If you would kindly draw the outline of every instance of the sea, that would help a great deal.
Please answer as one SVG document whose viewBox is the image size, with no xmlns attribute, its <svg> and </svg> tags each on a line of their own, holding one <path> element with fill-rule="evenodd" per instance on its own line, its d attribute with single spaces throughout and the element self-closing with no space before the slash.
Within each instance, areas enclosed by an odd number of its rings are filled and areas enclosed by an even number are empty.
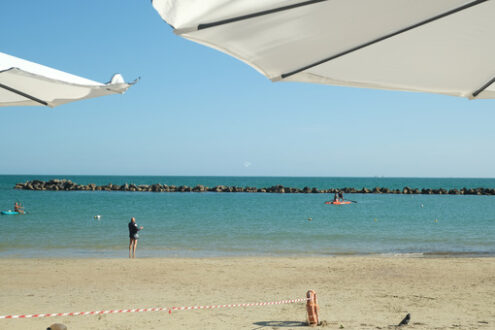
<svg viewBox="0 0 495 330">
<path fill-rule="evenodd" d="M 94 183 L 98 185 L 125 183 L 183 185 L 271 187 L 280 184 L 287 187 L 316 187 L 320 189 L 349 187 L 360 188 L 386 187 L 391 189 L 414 188 L 495 188 L 495 179 L 447 178 L 419 178 L 295 177 L 225 177 L 177 176 L 86 176 L 0 175 L 0 210 L 12 209 L 15 201 L 21 202 L 28 213 L 24 215 L 1 215 L 0 257 L 9 258 L 124 258 L 128 257 L 128 223 L 133 216 L 143 229 L 140 233 L 137 257 L 167 257 L 308 256 L 370 255 L 421 257 L 438 256 L 446 257 L 495 256 L 495 196 L 453 195 L 346 194 L 346 198 L 355 202 L 348 205 L 328 205 L 323 203 L 333 197 L 327 194 L 220 193 L 174 192 L 38 191 L 13 190 L 15 183 L 31 180 L 69 179 L 80 184 Z"/>
</svg>

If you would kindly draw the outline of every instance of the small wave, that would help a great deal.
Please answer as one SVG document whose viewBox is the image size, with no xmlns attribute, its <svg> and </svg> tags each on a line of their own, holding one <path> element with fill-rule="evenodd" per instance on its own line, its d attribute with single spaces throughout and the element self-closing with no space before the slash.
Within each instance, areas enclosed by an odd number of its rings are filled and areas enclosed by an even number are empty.
<svg viewBox="0 0 495 330">
<path fill-rule="evenodd" d="M 415 258 L 419 258 L 424 257 L 425 254 L 421 252 L 397 253 L 393 253 L 389 252 L 391 253 L 384 253 L 378 254 L 379 256 L 384 257 L 398 257 Z"/>
<path fill-rule="evenodd" d="M 424 255 L 426 257 L 442 257 L 446 258 L 453 257 L 453 258 L 458 257 L 491 257 L 495 256 L 495 252 L 481 251 L 434 251 L 432 252 L 425 252 Z"/>
</svg>

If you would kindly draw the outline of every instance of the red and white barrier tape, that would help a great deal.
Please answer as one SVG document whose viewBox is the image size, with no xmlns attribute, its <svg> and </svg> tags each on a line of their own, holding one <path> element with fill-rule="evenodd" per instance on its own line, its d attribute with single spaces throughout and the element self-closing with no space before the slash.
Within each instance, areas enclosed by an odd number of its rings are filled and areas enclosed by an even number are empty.
<svg viewBox="0 0 495 330">
<path fill-rule="evenodd" d="M 309 300 L 309 298 L 302 298 L 300 299 L 295 299 L 271 302 L 244 303 L 238 304 L 228 304 L 220 305 L 200 306 L 176 307 L 167 308 L 167 307 L 150 308 L 138 309 L 130 309 L 110 310 L 100 311 L 80 312 L 58 313 L 33 314 L 15 315 L 8 315 L 0 316 L 0 319 L 14 319 L 37 318 L 47 317 L 66 316 L 79 316 L 94 315 L 109 314 L 124 313 L 147 312 L 167 311 L 170 313 L 173 311 L 196 310 L 203 309 L 228 308 L 239 307 L 264 306 L 269 305 L 274 305 L 295 303 Z"/>
</svg>

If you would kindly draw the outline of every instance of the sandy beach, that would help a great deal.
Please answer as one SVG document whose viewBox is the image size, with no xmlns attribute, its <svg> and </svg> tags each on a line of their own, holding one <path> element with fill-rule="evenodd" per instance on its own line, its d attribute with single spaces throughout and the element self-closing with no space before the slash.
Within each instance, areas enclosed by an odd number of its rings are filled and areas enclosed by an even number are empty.
<svg viewBox="0 0 495 330">
<path fill-rule="evenodd" d="M 304 297 L 308 289 L 315 289 L 319 297 L 321 327 L 332 329 L 391 329 L 408 313 L 412 314 L 408 329 L 495 329 L 495 258 L 440 258 L 372 257 L 284 258 L 257 258 L 159 259 L 0 259 L 0 315 L 67 312 L 136 308 L 207 305 L 273 301 Z M 306 318 L 304 303 L 295 304 L 188 311 L 132 313 L 91 316 L 63 317 L 9 320 L 0 320 L 0 329 L 43 329 L 55 322 L 66 324 L 71 329 L 281 329 L 303 328 Z"/>
</svg>

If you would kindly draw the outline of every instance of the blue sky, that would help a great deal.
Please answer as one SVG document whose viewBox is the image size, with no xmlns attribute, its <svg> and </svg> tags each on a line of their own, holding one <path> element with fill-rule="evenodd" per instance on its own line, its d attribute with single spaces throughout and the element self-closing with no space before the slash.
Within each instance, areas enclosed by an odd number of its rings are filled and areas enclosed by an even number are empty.
<svg viewBox="0 0 495 330">
<path fill-rule="evenodd" d="M 118 71 L 129 81 L 141 76 L 141 81 L 125 94 L 77 102 L 52 109 L 40 107 L 20 107 L 0 108 L 0 174 L 224 175 L 307 176 L 482 177 L 495 177 L 495 128 L 495 100 L 470 101 L 459 98 L 428 94 L 384 91 L 295 83 L 273 83 L 245 64 L 219 52 L 177 37 L 153 9 L 150 1 L 95 0 L 75 1 L 1 0 L 0 51 L 104 83 Z"/>
</svg>

